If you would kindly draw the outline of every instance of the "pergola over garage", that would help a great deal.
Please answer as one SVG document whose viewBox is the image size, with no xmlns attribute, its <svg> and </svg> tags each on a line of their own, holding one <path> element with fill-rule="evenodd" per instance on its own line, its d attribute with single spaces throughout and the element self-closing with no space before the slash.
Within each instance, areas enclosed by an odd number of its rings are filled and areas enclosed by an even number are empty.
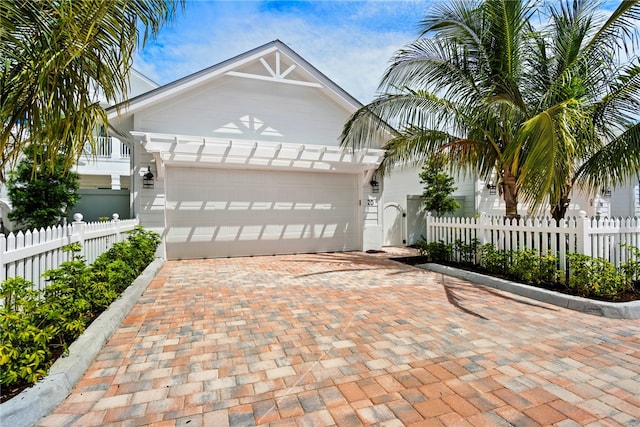
<svg viewBox="0 0 640 427">
<path fill-rule="evenodd" d="M 204 137 L 200 138 L 133 132 L 134 137 L 141 139 L 145 151 L 153 154 L 158 175 L 165 183 L 165 234 L 166 254 L 169 259 L 181 259 L 357 250 L 362 249 L 362 219 L 361 187 L 363 182 L 379 164 L 384 153 L 380 150 L 368 150 L 352 153 L 337 147 L 266 142 L 228 141 Z"/>
</svg>

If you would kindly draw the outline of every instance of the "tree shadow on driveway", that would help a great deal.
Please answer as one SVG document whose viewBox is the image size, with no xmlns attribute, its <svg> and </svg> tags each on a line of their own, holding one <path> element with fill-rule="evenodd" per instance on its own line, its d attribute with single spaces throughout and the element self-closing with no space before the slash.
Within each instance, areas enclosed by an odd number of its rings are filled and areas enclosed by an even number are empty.
<svg viewBox="0 0 640 427">
<path fill-rule="evenodd" d="M 445 282 L 446 278 L 453 279 L 441 273 L 441 285 L 444 289 L 448 302 L 453 306 L 463 312 L 485 320 L 489 320 L 488 318 L 465 307 L 463 305 L 465 298 L 459 294 L 463 292 L 469 292 L 470 290 L 476 293 L 484 293 L 518 303 L 540 308 L 551 311 L 557 311 L 559 310 L 548 306 L 527 301 L 523 298 L 514 298 L 481 285 L 474 285 L 470 283 L 461 283 L 449 284 Z"/>
</svg>

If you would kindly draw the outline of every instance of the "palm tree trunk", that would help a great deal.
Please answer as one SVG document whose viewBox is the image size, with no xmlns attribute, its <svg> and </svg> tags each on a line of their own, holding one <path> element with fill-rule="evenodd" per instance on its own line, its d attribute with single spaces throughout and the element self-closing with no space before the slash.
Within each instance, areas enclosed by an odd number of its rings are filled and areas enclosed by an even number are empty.
<svg viewBox="0 0 640 427">
<path fill-rule="evenodd" d="M 506 207 L 505 216 L 510 219 L 520 219 L 520 216 L 517 211 L 518 203 L 518 190 L 516 182 L 516 177 L 511 174 L 509 168 L 507 167 L 503 169 L 502 186 L 502 192 Z"/>
<path fill-rule="evenodd" d="M 564 186 L 561 191 L 558 200 L 551 207 L 551 216 L 555 219 L 557 224 L 559 224 L 566 214 L 569 204 L 570 200 L 569 195 L 571 188 L 570 186 Z"/>
</svg>

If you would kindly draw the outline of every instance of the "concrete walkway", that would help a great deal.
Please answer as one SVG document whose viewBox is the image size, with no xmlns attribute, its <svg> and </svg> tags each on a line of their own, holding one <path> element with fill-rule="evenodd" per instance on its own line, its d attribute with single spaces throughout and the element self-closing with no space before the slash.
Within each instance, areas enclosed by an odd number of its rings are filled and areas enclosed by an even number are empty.
<svg viewBox="0 0 640 427">
<path fill-rule="evenodd" d="M 404 425 L 517 426 L 640 425 L 640 321 L 608 319 L 567 310 L 369 255 L 346 253 L 167 262 L 64 403 L 37 424 L 41 426 L 153 425 L 158 426 L 315 426 Z"/>
</svg>

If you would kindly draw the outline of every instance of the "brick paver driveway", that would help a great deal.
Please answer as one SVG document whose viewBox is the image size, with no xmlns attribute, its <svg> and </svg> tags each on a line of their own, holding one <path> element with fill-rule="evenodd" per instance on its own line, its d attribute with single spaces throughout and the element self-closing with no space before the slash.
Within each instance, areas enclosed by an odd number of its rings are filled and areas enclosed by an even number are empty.
<svg viewBox="0 0 640 427">
<path fill-rule="evenodd" d="M 640 417 L 640 322 L 607 319 L 570 311 L 364 254 L 347 253 L 167 262 L 72 393 L 54 413 L 41 420 L 40 425 L 136 425 L 235 426 L 267 424 L 292 426 L 511 425 L 520 426 L 637 425 Z"/>
</svg>

